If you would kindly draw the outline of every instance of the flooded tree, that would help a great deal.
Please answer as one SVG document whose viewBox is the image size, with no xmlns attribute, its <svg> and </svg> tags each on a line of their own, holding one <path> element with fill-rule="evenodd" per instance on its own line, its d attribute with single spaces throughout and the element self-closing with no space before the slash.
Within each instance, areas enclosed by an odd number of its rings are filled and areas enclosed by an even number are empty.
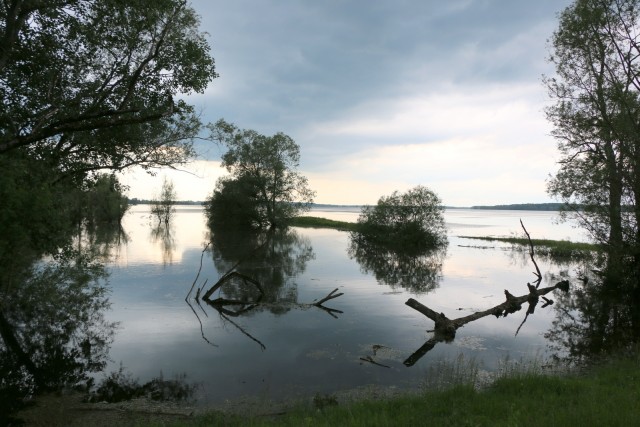
<svg viewBox="0 0 640 427">
<path fill-rule="evenodd" d="M 151 214 L 156 217 L 159 223 L 169 224 L 171 218 L 175 211 L 176 193 L 174 185 L 172 181 L 164 177 L 162 186 L 158 197 L 153 200 L 151 204 Z"/>
<path fill-rule="evenodd" d="M 374 206 L 368 206 L 364 207 L 358 219 L 357 233 L 375 244 L 406 253 L 418 253 L 440 247 L 446 246 L 447 242 L 444 220 L 444 208 L 440 199 L 433 191 L 423 186 L 417 186 L 404 193 L 394 192 L 388 196 L 382 196 Z"/>
<path fill-rule="evenodd" d="M 561 155 L 560 168 L 549 183 L 548 192 L 565 202 L 568 212 L 597 242 L 606 246 L 609 259 L 607 266 L 608 284 L 628 282 L 622 279 L 629 276 L 640 278 L 640 138 L 640 124 L 637 119 L 640 112 L 640 47 L 637 36 L 640 26 L 640 6 L 636 0 L 576 0 L 560 14 L 559 27 L 551 39 L 552 52 L 549 60 L 555 65 L 556 76 L 544 79 L 551 98 L 555 103 L 547 109 L 547 116 L 554 126 L 553 134 L 557 141 Z M 633 297 L 640 304 L 640 281 L 632 284 L 635 289 Z"/>
<path fill-rule="evenodd" d="M 280 132 L 270 136 L 265 136 L 253 130 L 242 130 L 220 119 L 215 125 L 210 127 L 212 134 L 211 138 L 221 143 L 228 149 L 222 157 L 222 164 L 231 174 L 231 178 L 225 178 L 216 185 L 216 189 L 207 204 L 207 210 L 210 221 L 222 223 L 236 216 L 243 218 L 256 228 L 285 226 L 289 219 L 308 209 L 316 194 L 309 188 L 307 179 L 297 171 L 300 159 L 299 145 L 290 137 Z"/>
<path fill-rule="evenodd" d="M 505 301 L 488 309 L 457 318 L 451 319 L 443 313 L 439 313 L 424 305 L 413 298 L 406 301 L 406 305 L 421 313 L 434 322 L 433 336 L 429 339 L 417 350 L 404 361 L 405 366 L 412 366 L 438 343 L 443 342 L 450 342 L 454 340 L 458 329 L 469 323 L 488 316 L 505 317 L 521 310 L 523 305 L 527 304 L 526 316 L 515 332 L 516 336 L 529 317 L 533 314 L 541 299 L 543 303 L 542 308 L 552 305 L 554 301 L 544 296 L 556 290 L 560 290 L 567 294 L 569 290 L 570 281 L 566 280 L 560 280 L 555 285 L 542 288 L 539 287 L 543 280 L 543 276 L 535 259 L 534 247 L 529 234 L 521 221 L 522 228 L 529 242 L 529 258 L 535 269 L 534 275 L 536 279 L 531 283 L 526 284 L 529 293 L 517 297 L 507 290 L 504 291 Z"/>
<path fill-rule="evenodd" d="M 365 272 L 373 272 L 377 280 L 393 287 L 398 286 L 417 292 L 428 292 L 436 287 L 441 277 L 442 264 L 446 250 L 447 242 L 442 203 L 434 192 L 423 186 L 418 186 L 404 193 L 394 192 L 390 195 L 381 197 L 376 205 L 364 207 L 358 219 L 356 231 L 350 232 L 349 256 L 357 260 Z"/>
</svg>

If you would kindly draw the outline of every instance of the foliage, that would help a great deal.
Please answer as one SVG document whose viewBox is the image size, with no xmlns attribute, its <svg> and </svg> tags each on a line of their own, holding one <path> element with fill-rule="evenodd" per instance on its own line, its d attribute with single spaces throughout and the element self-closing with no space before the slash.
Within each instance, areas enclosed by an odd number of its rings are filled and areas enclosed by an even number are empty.
<svg viewBox="0 0 640 427">
<path fill-rule="evenodd" d="M 573 242 L 565 240 L 531 239 L 520 237 L 501 237 L 479 236 L 458 236 L 460 238 L 511 243 L 519 249 L 527 252 L 531 243 L 534 246 L 536 255 L 550 258 L 555 261 L 573 261 L 588 260 L 592 258 L 595 252 L 602 252 L 602 247 L 596 244 L 580 242 Z"/>
<path fill-rule="evenodd" d="M 612 261 L 611 271 L 619 270 L 622 258 L 630 254 L 640 266 L 640 244 L 638 224 L 640 217 L 639 199 L 640 195 L 640 122 L 636 119 L 640 113 L 640 75 L 637 71 L 640 58 L 640 49 L 636 35 L 639 30 L 640 6 L 637 0 L 577 0 L 561 13 L 559 27 L 551 39 L 553 51 L 550 61 L 555 65 L 557 77 L 544 79 L 551 98 L 556 102 L 547 111 L 547 116 L 554 126 L 553 134 L 557 140 L 562 157 L 559 170 L 549 183 L 548 192 L 566 203 L 580 225 L 588 231 L 596 242 L 605 244 Z"/>
<path fill-rule="evenodd" d="M 606 273 L 607 267 L 600 260 L 582 267 L 580 273 L 581 281 L 574 284 L 571 293 L 556 294 L 557 300 L 554 309 L 556 315 L 551 327 L 545 336 L 550 343 L 550 349 L 555 350 L 555 357 L 573 364 L 583 365 L 594 360 L 598 361 L 608 357 L 612 354 L 618 354 L 634 347 L 640 341 L 640 315 L 633 287 L 628 282 L 638 281 L 638 278 L 628 277 L 613 281 Z"/>
<path fill-rule="evenodd" d="M 162 373 L 157 377 L 143 384 L 141 384 L 128 373 L 124 371 L 122 364 L 117 372 L 113 372 L 100 382 L 98 387 L 90 392 L 87 398 L 88 402 L 107 402 L 112 403 L 126 401 L 142 397 L 146 397 L 152 400 L 159 401 L 167 401 L 178 402 L 190 400 L 198 386 L 186 383 L 186 375 L 181 375 L 173 380 L 165 380 Z"/>
<path fill-rule="evenodd" d="M 263 224 L 266 213 L 264 206 L 260 203 L 257 191 L 257 185 L 254 184 L 255 180 L 250 176 L 244 175 L 237 178 L 227 177 L 219 179 L 212 195 L 206 203 L 206 213 L 209 225 L 215 224 L 226 227 L 243 228 L 260 228 Z"/>
<path fill-rule="evenodd" d="M 200 124 L 191 107 L 176 96 L 194 91 L 201 92 L 216 75 L 205 37 L 198 29 L 198 16 L 183 0 L 164 0 L 152 2 L 112 0 L 98 1 L 73 0 L 37 1 L 18 0 L 0 5 L 0 98 L 3 108 L 0 114 L 0 154 L 23 147 L 33 156 L 51 159 L 63 172 L 75 174 L 100 168 L 121 169 L 133 164 L 146 166 L 167 165 L 182 161 L 192 150 L 185 142 L 197 134 Z"/>
<path fill-rule="evenodd" d="M 27 268 L 43 253 L 55 253 L 58 248 L 67 244 L 74 225 L 74 207 L 77 201 L 76 194 L 76 187 L 67 181 L 55 183 L 51 182 L 49 164 L 45 161 L 32 160 L 19 151 L 0 155 L 0 201 L 0 290 L 18 283 L 17 278 L 23 269 Z"/>
<path fill-rule="evenodd" d="M 132 165 L 150 167 L 185 162 L 193 152 L 191 139 L 200 131 L 201 124 L 192 107 L 179 99 L 181 94 L 203 90 L 215 76 L 213 60 L 203 34 L 198 29 L 198 18 L 183 0 L 162 0 L 154 2 L 111 0 L 102 1 L 72 0 L 17 0 L 0 3 L 0 97 L 3 107 L 0 112 L 0 170 L 0 290 L 17 284 L 34 261 L 46 254 L 54 254 L 71 243 L 71 229 L 88 217 L 91 222 L 121 216 L 125 210 L 122 188 L 114 179 L 93 175 L 101 169 L 120 170 Z"/>
<path fill-rule="evenodd" d="M 215 125 L 211 126 L 212 138 L 225 145 L 228 150 L 222 157 L 222 164 L 231 174 L 231 178 L 226 178 L 219 182 L 208 204 L 210 213 L 209 218 L 239 215 L 256 227 L 273 227 L 285 225 L 289 219 L 308 209 L 313 200 L 315 193 L 309 188 L 307 179 L 296 171 L 300 160 L 299 147 L 292 138 L 282 133 L 269 136 L 262 135 L 252 130 L 240 130 L 235 125 L 219 120 Z M 225 202 L 236 199 L 237 203 L 229 203 L 225 211 Z M 250 213 L 242 212 L 246 209 L 250 209 Z"/>
<path fill-rule="evenodd" d="M 363 209 L 358 219 L 358 227 L 357 232 L 376 244 L 405 252 L 419 253 L 426 250 L 447 245 L 446 232 L 443 213 L 444 209 L 438 196 L 431 190 L 423 186 L 417 186 L 404 193 L 394 192 L 389 196 L 381 196 L 376 206 L 368 206 Z"/>
<path fill-rule="evenodd" d="M 125 189 L 114 174 L 99 174 L 91 178 L 86 184 L 88 188 L 80 194 L 84 199 L 80 201 L 81 207 L 84 211 L 82 215 L 89 225 L 94 226 L 101 223 L 108 223 L 119 224 L 129 207 L 128 200 L 124 193 Z"/>
<path fill-rule="evenodd" d="M 159 223 L 162 222 L 168 224 L 175 210 L 174 206 L 176 198 L 175 188 L 173 182 L 164 177 L 162 187 L 158 197 L 152 201 L 151 212 L 157 218 Z"/>
</svg>

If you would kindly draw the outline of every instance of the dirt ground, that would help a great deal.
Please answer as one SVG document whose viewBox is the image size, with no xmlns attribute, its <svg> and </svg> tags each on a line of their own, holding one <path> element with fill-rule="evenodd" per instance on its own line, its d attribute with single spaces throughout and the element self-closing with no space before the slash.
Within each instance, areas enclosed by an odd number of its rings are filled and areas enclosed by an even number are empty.
<svg viewBox="0 0 640 427">
<path fill-rule="evenodd" d="M 21 419 L 29 426 L 76 427 L 74 426 L 91 427 L 122 426 L 135 425 L 143 421 L 152 421 L 160 423 L 189 419 L 194 414 L 194 409 L 189 407 L 176 405 L 164 402 L 160 403 L 142 399 L 118 403 L 82 403 L 83 396 L 79 394 L 68 394 L 66 395 L 49 395 L 39 397 L 31 406 L 17 414 L 17 418 Z"/>
<path fill-rule="evenodd" d="M 119 403 L 83 403 L 83 395 L 79 393 L 55 394 L 38 397 L 31 406 L 17 414 L 17 418 L 21 419 L 30 427 L 101 427 L 138 425 L 143 422 L 168 423 L 181 420 L 187 421 L 199 413 L 215 411 L 230 414 L 241 414 L 245 416 L 276 416 L 285 412 L 294 406 L 305 405 L 316 407 L 328 404 L 342 404 L 359 400 L 377 400 L 386 399 L 420 391 L 370 385 L 347 390 L 330 395 L 318 395 L 276 402 L 257 397 L 249 397 L 226 401 L 219 405 L 207 407 L 198 407 L 166 402 L 158 402 L 143 398 Z"/>
</svg>

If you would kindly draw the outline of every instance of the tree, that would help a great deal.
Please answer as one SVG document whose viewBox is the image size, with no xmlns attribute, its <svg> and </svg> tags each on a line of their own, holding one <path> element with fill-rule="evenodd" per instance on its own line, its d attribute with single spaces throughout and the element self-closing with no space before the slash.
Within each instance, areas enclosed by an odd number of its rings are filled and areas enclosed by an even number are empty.
<svg viewBox="0 0 640 427">
<path fill-rule="evenodd" d="M 2 283 L 10 283 L 15 272 L 46 253 L 54 253 L 71 240 L 69 230 L 77 221 L 74 197 L 89 186 L 100 169 L 121 170 L 134 164 L 144 167 L 169 166 L 185 162 L 193 155 L 192 139 L 200 132 L 201 124 L 193 108 L 180 98 L 183 93 L 202 92 L 216 75 L 205 37 L 198 29 L 198 17 L 184 0 L 135 1 L 113 0 L 13 0 L 0 3 L 0 133 L 0 266 Z"/>
<path fill-rule="evenodd" d="M 86 209 L 85 216 L 88 223 L 92 225 L 103 223 L 110 223 L 119 224 L 124 216 L 129 207 L 127 198 L 124 193 L 125 189 L 114 174 L 98 174 L 93 181 L 89 183 L 89 188 L 83 192 L 86 198 L 84 202 Z"/>
<path fill-rule="evenodd" d="M 544 79 L 550 95 L 555 102 L 547 111 L 547 116 L 554 126 L 553 134 L 557 141 L 562 157 L 559 170 L 550 180 L 548 186 L 549 193 L 565 202 L 569 210 L 596 241 L 608 246 L 609 272 L 616 281 L 622 278 L 621 270 L 624 264 L 635 265 L 635 277 L 640 279 L 640 207 L 637 203 L 640 197 L 640 63 L 640 47 L 636 36 L 640 29 L 639 0 L 577 0 L 561 13 L 559 28 L 551 39 L 553 51 L 550 61 L 556 66 L 557 77 Z"/>
<path fill-rule="evenodd" d="M 357 233 L 378 244 L 389 248 L 418 253 L 426 250 L 444 246 L 447 240 L 443 213 L 444 209 L 438 196 L 425 186 L 417 186 L 404 193 L 394 192 L 389 196 L 382 196 L 376 205 L 364 207 L 358 219 L 358 229 Z"/>
<path fill-rule="evenodd" d="M 21 148 L 26 149 L 33 155 L 50 159 L 66 173 L 76 173 L 104 168 L 120 169 L 135 164 L 146 166 L 170 165 L 183 160 L 192 150 L 185 142 L 198 134 L 200 124 L 191 106 L 175 96 L 193 91 L 202 92 L 216 75 L 208 44 L 198 28 L 198 17 L 184 0 L 135 1 L 113 0 L 96 1 L 80 0 L 16 0 L 0 4 L 0 98 L 3 108 L 0 114 L 0 154 Z"/>
<path fill-rule="evenodd" d="M 174 206 L 176 199 L 176 194 L 173 182 L 165 177 L 163 180 L 163 184 L 158 198 L 154 200 L 151 209 L 152 215 L 155 215 L 160 223 L 168 224 L 175 210 Z"/>
<path fill-rule="evenodd" d="M 247 175 L 236 178 L 230 177 L 225 177 L 221 178 L 216 182 L 216 186 L 212 195 L 207 202 L 206 214 L 208 219 L 209 226 L 218 226 L 222 225 L 237 228 L 260 228 L 264 220 L 265 214 L 265 210 L 260 204 L 257 189 L 253 179 L 250 176 Z"/>
<path fill-rule="evenodd" d="M 240 215 L 255 217 L 255 225 L 259 227 L 284 225 L 288 219 L 309 208 L 315 194 L 308 186 L 307 178 L 295 171 L 299 165 L 299 147 L 292 138 L 282 133 L 269 136 L 262 135 L 252 130 L 240 130 L 235 125 L 219 120 L 211 129 L 213 138 L 226 146 L 228 150 L 222 157 L 222 164 L 231 174 L 231 181 L 227 178 L 220 182 L 209 203 L 209 211 L 213 213 L 217 211 L 216 206 L 221 204 L 221 198 L 231 198 L 238 202 L 236 212 Z M 243 209 L 252 209 L 251 214 L 246 213 Z"/>
</svg>

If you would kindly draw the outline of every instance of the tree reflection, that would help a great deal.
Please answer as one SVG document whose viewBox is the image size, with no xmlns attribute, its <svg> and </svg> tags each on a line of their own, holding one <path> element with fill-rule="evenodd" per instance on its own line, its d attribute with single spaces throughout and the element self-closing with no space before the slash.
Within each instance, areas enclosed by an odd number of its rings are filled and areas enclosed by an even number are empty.
<svg viewBox="0 0 640 427">
<path fill-rule="evenodd" d="M 439 246 L 428 250 L 418 251 L 403 251 L 397 248 L 390 248 L 377 243 L 360 233 L 351 233 L 348 251 L 349 257 L 358 261 L 364 273 L 373 273 L 378 281 L 394 288 L 398 286 L 413 292 L 429 292 L 437 287 L 442 277 L 442 265 L 446 252 L 446 246 Z"/>
<path fill-rule="evenodd" d="M 300 235 L 294 230 L 289 228 L 264 231 L 219 227 L 211 227 L 212 255 L 215 266 L 222 275 L 232 271 L 239 273 L 237 280 L 231 280 L 220 289 L 225 298 L 246 301 L 254 301 L 259 298 L 262 303 L 259 307 L 268 308 L 273 314 L 282 314 L 290 310 L 291 305 L 298 301 L 298 288 L 293 279 L 305 271 L 308 262 L 315 256 L 309 239 Z M 242 275 L 259 282 L 262 292 L 250 280 L 243 280 Z"/>
<path fill-rule="evenodd" d="M 120 249 L 129 242 L 129 237 L 120 223 L 112 223 L 104 222 L 100 223 L 87 224 L 78 231 L 78 250 L 86 252 L 91 256 L 104 261 L 108 261 L 113 259 L 117 259 Z"/>
<path fill-rule="evenodd" d="M 159 243 L 162 253 L 163 265 L 172 264 L 173 260 L 173 254 L 176 247 L 175 234 L 175 228 L 173 222 L 170 217 L 165 221 L 159 221 L 153 224 L 152 227 L 150 236 L 153 243 Z"/>
<path fill-rule="evenodd" d="M 55 390 L 89 381 L 88 373 L 102 370 L 106 364 L 108 351 L 113 335 L 114 324 L 106 321 L 103 313 L 109 307 L 104 280 L 106 276 L 103 266 L 91 261 L 88 257 L 76 254 L 58 255 L 55 260 L 36 264 L 13 287 L 5 287 L 2 291 L 0 307 L 0 332 L 2 339 L 0 347 L 0 400 L 9 405 L 7 413 L 16 408 L 22 399 L 37 392 Z"/>
<path fill-rule="evenodd" d="M 607 265 L 602 270 L 589 265 L 583 267 L 580 273 L 581 277 L 570 294 L 562 295 L 554 306 L 556 315 L 551 328 L 544 336 L 549 339 L 556 358 L 563 359 L 573 363 L 580 363 L 613 352 L 623 350 L 637 343 L 640 338 L 640 291 L 637 278 L 632 274 L 609 274 Z M 622 281 L 611 279 L 622 277 Z M 625 271 L 632 271 L 631 267 Z"/>
</svg>

